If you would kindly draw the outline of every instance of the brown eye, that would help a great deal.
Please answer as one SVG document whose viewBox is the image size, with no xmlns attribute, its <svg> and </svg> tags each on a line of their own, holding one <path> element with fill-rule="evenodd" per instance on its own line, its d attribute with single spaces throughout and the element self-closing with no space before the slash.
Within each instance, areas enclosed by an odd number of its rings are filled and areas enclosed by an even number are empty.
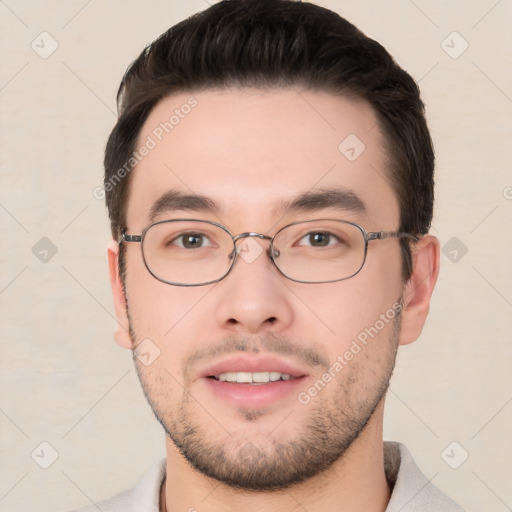
<svg viewBox="0 0 512 512">
<path fill-rule="evenodd" d="M 317 232 L 315 233 L 310 233 L 308 236 L 309 241 L 308 239 L 310 245 L 316 247 L 323 247 L 329 245 L 330 240 L 331 236 L 329 233 L 323 232 Z"/>
<path fill-rule="evenodd" d="M 208 238 L 204 235 L 199 233 L 184 233 L 173 239 L 170 243 L 170 245 L 175 245 L 181 248 L 188 249 L 194 249 L 203 247 L 211 245 Z"/>
<path fill-rule="evenodd" d="M 297 245 L 315 248 L 326 247 L 335 245 L 343 241 L 335 235 L 327 231 L 316 231 L 308 233 L 304 236 L 298 241 Z"/>
</svg>

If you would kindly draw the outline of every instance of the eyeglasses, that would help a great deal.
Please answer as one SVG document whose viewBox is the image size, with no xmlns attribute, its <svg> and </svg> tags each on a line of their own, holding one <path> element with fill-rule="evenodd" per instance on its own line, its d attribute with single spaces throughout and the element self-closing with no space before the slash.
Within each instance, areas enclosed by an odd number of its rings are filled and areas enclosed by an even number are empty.
<svg viewBox="0 0 512 512">
<path fill-rule="evenodd" d="M 417 237 L 408 233 L 391 231 L 369 232 L 357 224 L 348 221 L 328 219 L 314 219 L 297 222 L 284 226 L 272 237 L 257 233 L 247 232 L 233 236 L 226 227 L 212 221 L 189 219 L 172 219 L 153 223 L 144 229 L 141 235 L 129 235 L 124 228 L 120 243 L 141 242 L 143 260 L 149 272 L 159 281 L 176 286 L 201 286 L 215 283 L 225 278 L 233 268 L 239 255 L 244 251 L 240 242 L 250 238 L 270 241 L 267 255 L 282 275 L 291 280 L 301 283 L 330 283 L 354 277 L 362 268 L 367 258 L 368 242 L 390 238 L 408 238 L 417 241 Z M 258 247 L 253 246 L 253 256 L 249 259 L 242 254 L 242 258 L 250 262 L 263 251 L 258 243 Z"/>
</svg>

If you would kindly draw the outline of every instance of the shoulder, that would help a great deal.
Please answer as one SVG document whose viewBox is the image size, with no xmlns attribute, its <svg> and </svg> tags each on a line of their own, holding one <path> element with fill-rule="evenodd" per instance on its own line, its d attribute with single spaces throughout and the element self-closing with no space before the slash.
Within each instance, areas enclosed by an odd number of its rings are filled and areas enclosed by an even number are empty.
<svg viewBox="0 0 512 512">
<path fill-rule="evenodd" d="M 134 489 L 129 489 L 108 499 L 95 504 L 70 511 L 68 512 L 98 512 L 99 509 L 103 512 L 125 512 L 129 510 L 133 500 L 132 499 Z"/>
<path fill-rule="evenodd" d="M 166 462 L 165 457 L 152 467 L 139 481 L 135 486 L 110 498 L 91 505 L 73 510 L 68 512 L 98 512 L 99 509 L 103 512 L 138 512 L 142 510 L 145 512 L 159 512 L 159 507 L 160 487 L 165 476 Z"/>
<path fill-rule="evenodd" d="M 394 442 L 384 442 L 384 453 L 386 474 L 393 488 L 392 494 L 386 512 L 464 512 L 462 508 L 433 484 L 420 470 L 414 461 L 409 451 L 404 445 Z"/>
</svg>

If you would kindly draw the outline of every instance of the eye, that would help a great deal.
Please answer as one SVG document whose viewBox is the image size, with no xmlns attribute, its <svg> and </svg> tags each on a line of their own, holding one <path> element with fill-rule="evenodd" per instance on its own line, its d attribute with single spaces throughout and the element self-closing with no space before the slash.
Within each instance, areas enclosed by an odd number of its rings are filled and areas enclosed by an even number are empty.
<svg viewBox="0 0 512 512">
<path fill-rule="evenodd" d="M 170 241 L 168 245 L 175 245 L 181 248 L 186 249 L 193 249 L 212 246 L 210 239 L 206 235 L 199 233 L 191 232 L 181 234 Z"/>
<path fill-rule="evenodd" d="M 326 231 L 314 231 L 316 232 L 311 232 L 302 237 L 298 242 L 297 245 L 302 245 L 314 247 L 325 247 L 334 245 L 341 242 L 341 241 L 338 237 L 331 233 Z"/>
</svg>

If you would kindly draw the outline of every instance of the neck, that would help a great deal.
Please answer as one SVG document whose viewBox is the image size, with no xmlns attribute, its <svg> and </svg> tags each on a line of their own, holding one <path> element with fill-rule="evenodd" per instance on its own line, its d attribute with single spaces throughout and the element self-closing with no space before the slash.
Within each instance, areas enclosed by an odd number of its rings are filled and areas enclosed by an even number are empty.
<svg viewBox="0 0 512 512">
<path fill-rule="evenodd" d="M 384 470 L 382 430 L 382 407 L 378 407 L 366 428 L 338 461 L 322 473 L 301 483 L 283 490 L 268 492 L 245 491 L 233 488 L 205 476 L 193 469 L 177 450 L 172 442 L 167 438 L 167 476 L 162 489 L 161 512 L 174 512 L 185 510 L 207 512 L 222 510 L 227 512 L 234 511 L 254 512 L 262 510 L 269 512 L 276 512 L 295 509 L 298 505 L 309 512 L 318 512 L 328 510 L 336 510 L 340 512 L 384 512 L 389 501 L 391 492 L 387 483 Z"/>
</svg>

